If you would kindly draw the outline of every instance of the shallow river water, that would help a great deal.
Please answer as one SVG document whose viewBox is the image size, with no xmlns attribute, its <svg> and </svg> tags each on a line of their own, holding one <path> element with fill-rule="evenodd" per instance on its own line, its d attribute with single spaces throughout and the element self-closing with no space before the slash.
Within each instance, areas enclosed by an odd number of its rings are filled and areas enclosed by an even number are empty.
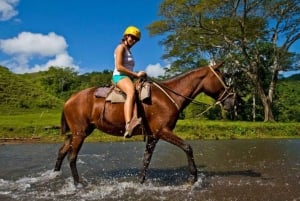
<svg viewBox="0 0 300 201">
<path fill-rule="evenodd" d="M 139 174 L 142 163 L 142 158 L 145 146 L 144 142 L 93 143 L 85 143 L 82 148 L 78 157 L 78 169 L 85 186 L 79 188 L 74 186 L 67 160 L 65 159 L 61 171 L 57 173 L 53 172 L 57 151 L 62 144 L 34 144 L 0 145 L 0 200 L 44 200 L 69 200 L 136 200 L 159 201 L 168 200 L 172 201 L 199 200 L 220 201 L 225 200 L 248 201 L 286 201 L 300 201 L 300 140 L 230 140 L 226 141 L 189 141 L 194 151 L 195 160 L 199 174 L 199 180 L 193 185 L 188 185 L 187 180 L 189 175 L 185 154 L 178 148 L 162 141 L 158 143 L 150 165 L 146 181 L 143 185 L 139 183 Z"/>
</svg>

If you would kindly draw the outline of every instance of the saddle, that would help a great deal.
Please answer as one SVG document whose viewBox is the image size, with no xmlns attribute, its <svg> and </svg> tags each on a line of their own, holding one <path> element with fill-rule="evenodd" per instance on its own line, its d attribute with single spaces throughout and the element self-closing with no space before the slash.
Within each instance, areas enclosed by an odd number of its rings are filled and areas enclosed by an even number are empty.
<svg viewBox="0 0 300 201">
<path fill-rule="evenodd" d="M 126 96 L 126 94 L 119 88 L 115 85 L 111 85 L 111 86 L 98 87 L 95 91 L 94 94 L 96 98 L 106 98 L 106 101 L 108 101 L 112 103 L 121 103 L 125 102 Z M 143 102 L 144 101 L 151 97 L 151 84 L 149 81 L 145 81 L 137 80 L 135 83 L 135 88 L 139 97 L 139 100 Z"/>
</svg>

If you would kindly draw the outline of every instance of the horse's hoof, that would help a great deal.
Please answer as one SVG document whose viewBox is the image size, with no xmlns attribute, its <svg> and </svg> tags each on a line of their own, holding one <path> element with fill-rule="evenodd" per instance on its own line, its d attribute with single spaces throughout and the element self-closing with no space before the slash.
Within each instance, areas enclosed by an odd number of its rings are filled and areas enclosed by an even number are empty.
<svg viewBox="0 0 300 201">
<path fill-rule="evenodd" d="M 189 177 L 188 182 L 190 185 L 196 184 L 194 183 L 197 182 L 198 178 L 197 180 L 197 176 L 193 176 L 193 175 Z"/>
<path fill-rule="evenodd" d="M 82 188 L 84 188 L 88 186 L 88 183 L 86 182 L 81 181 L 79 182 L 74 182 L 74 186 L 79 189 Z"/>
<path fill-rule="evenodd" d="M 85 186 L 81 183 L 76 183 L 78 184 L 74 184 L 77 189 L 80 189 L 84 187 Z"/>
<path fill-rule="evenodd" d="M 140 180 L 140 184 L 143 184 L 145 181 L 145 177 L 142 177 Z"/>
</svg>

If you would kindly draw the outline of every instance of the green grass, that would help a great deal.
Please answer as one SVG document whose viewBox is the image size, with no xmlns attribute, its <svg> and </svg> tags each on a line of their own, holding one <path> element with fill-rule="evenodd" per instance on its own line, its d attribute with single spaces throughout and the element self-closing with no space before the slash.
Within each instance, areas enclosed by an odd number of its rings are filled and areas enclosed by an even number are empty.
<svg viewBox="0 0 300 201">
<path fill-rule="evenodd" d="M 192 120 L 179 120 L 174 131 L 177 135 L 186 140 L 209 139 L 250 139 L 265 138 L 263 139 L 272 138 L 300 138 L 300 123 L 267 123 L 261 122 L 213 121 L 190 119 Z M 65 139 L 60 133 L 60 121 L 61 111 L 52 110 L 42 111 L 28 114 L 10 115 L 0 115 L 0 138 L 40 138 L 42 142 L 61 142 Z M 115 141 L 123 141 L 123 137 L 117 137 L 105 134 L 97 130 L 96 130 L 87 138 L 86 142 Z M 131 139 L 131 141 L 138 140 L 143 140 L 143 136 L 138 136 Z"/>
<path fill-rule="evenodd" d="M 52 110 L 48 111 L 42 111 L 28 114 L 8 115 L 0 115 L 0 138 L 40 138 L 41 142 L 61 142 L 65 139 L 60 133 L 60 125 L 61 111 Z M 125 140 L 121 137 L 119 137 L 108 135 L 96 129 L 86 140 L 88 142 L 118 141 L 122 141 Z M 141 136 L 136 136 L 129 140 L 141 140 L 144 138 Z"/>
<path fill-rule="evenodd" d="M 41 139 L 45 139 L 53 141 L 60 136 L 60 130 L 54 128 L 60 126 L 60 112 L 56 111 L 43 111 L 35 113 L 30 114 L 8 115 L 0 115 L 0 138 L 25 138 L 40 137 Z"/>
<path fill-rule="evenodd" d="M 251 122 L 229 121 L 207 121 L 193 119 L 193 120 L 179 120 L 176 126 L 175 131 L 178 135 L 182 136 L 186 139 L 242 139 L 265 138 L 300 138 L 300 123 L 293 123 L 271 122 Z"/>
</svg>

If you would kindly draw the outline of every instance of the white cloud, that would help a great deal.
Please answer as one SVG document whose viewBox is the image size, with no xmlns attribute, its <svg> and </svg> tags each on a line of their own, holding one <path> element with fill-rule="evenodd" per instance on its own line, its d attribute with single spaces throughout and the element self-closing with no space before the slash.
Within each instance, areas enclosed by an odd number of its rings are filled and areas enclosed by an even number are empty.
<svg viewBox="0 0 300 201">
<path fill-rule="evenodd" d="M 11 59 L 0 63 L 4 64 L 13 71 L 17 73 L 34 72 L 46 70 L 51 66 L 66 67 L 72 67 L 78 70 L 78 66 L 74 65 L 73 59 L 66 50 L 68 46 L 64 37 L 58 35 L 53 32 L 51 32 L 46 35 L 41 34 L 37 33 L 26 32 L 22 32 L 16 37 L 9 39 L 4 40 L 0 40 L 0 50 L 9 55 L 13 55 Z M 30 67 L 30 62 L 34 60 L 49 60 L 42 64 L 36 64 L 32 67 Z"/>
<path fill-rule="evenodd" d="M 63 52 L 67 47 L 67 45 L 65 39 L 61 36 L 59 36 L 52 32 L 47 35 L 37 34 L 29 32 L 23 32 L 18 35 L 18 36 L 11 39 L 1 40 L 0 41 L 0 47 L 2 51 L 8 54 L 13 54 L 32 55 L 49 56 L 57 54 Z"/>
<path fill-rule="evenodd" d="M 35 65 L 32 69 L 31 67 L 31 72 L 35 72 L 47 70 L 50 66 L 70 67 L 73 67 L 76 71 L 79 70 L 79 67 L 73 64 L 73 58 L 66 53 L 61 53 L 63 54 L 59 54 L 55 55 L 55 58 L 50 60 L 45 64 L 41 65 Z"/>
<path fill-rule="evenodd" d="M 18 14 L 18 11 L 15 10 L 15 8 L 17 5 L 19 1 L 20 0 L 0 0 L 0 21 L 5 21 L 10 19 Z"/>
<path fill-rule="evenodd" d="M 152 77 L 156 77 L 164 75 L 165 72 L 164 67 L 163 67 L 158 63 L 156 64 L 149 64 L 146 68 L 146 70 L 145 70 L 148 75 Z"/>
</svg>

